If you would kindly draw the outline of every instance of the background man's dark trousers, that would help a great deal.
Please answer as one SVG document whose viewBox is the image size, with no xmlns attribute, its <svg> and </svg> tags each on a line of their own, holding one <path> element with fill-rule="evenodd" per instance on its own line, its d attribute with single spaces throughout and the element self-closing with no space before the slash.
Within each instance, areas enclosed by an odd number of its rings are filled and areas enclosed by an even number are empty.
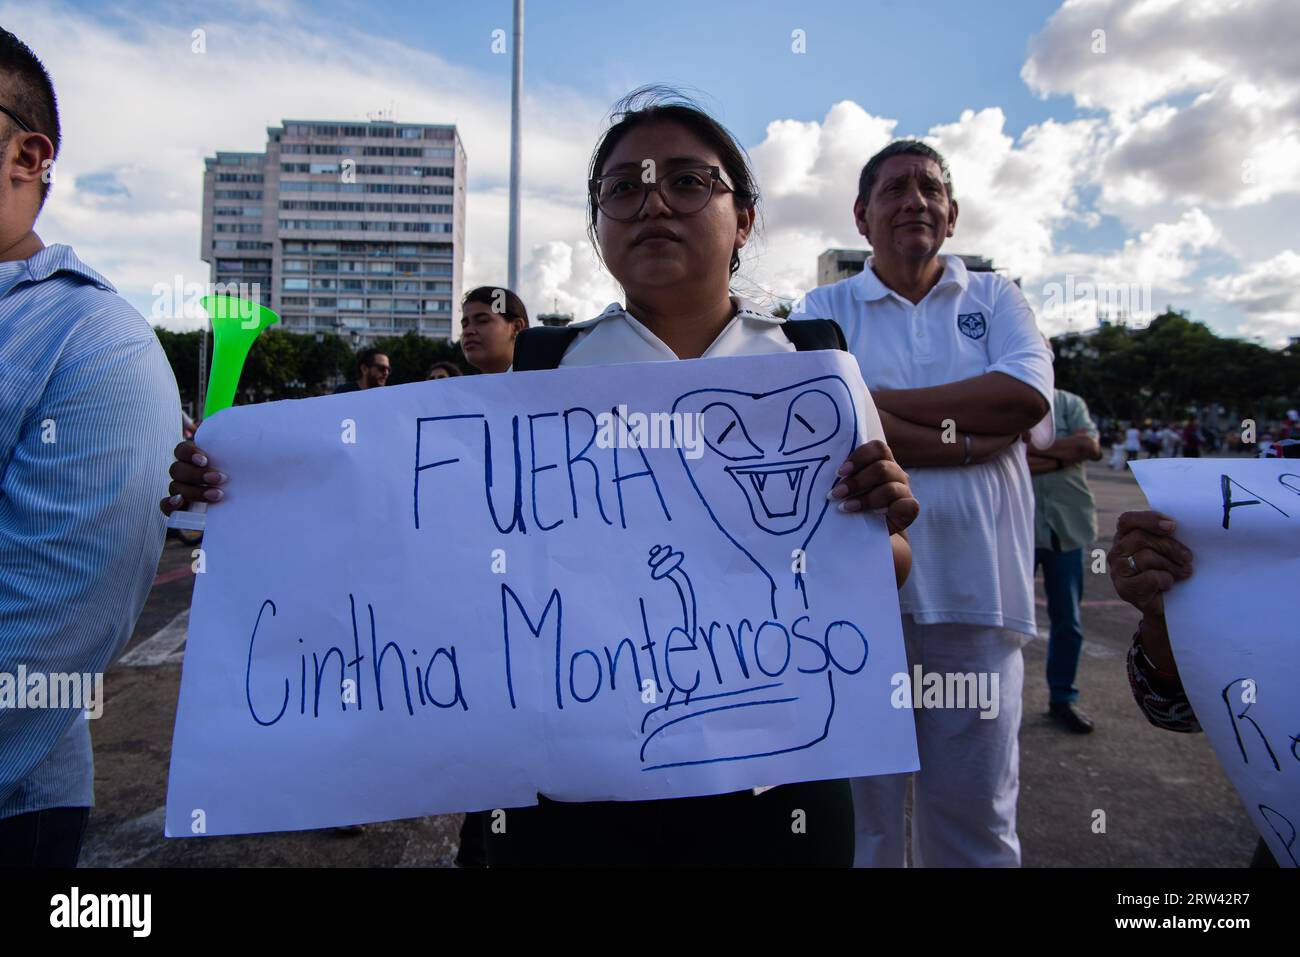
<svg viewBox="0 0 1300 957">
<path fill-rule="evenodd" d="M 1075 683 L 1083 640 L 1080 617 L 1080 603 L 1082 594 L 1084 567 L 1084 549 L 1060 550 L 1058 537 L 1052 532 L 1052 549 L 1039 548 L 1035 550 L 1036 567 L 1042 565 L 1050 622 L 1050 632 L 1046 674 L 1052 704 L 1075 702 L 1079 693 Z"/>
</svg>

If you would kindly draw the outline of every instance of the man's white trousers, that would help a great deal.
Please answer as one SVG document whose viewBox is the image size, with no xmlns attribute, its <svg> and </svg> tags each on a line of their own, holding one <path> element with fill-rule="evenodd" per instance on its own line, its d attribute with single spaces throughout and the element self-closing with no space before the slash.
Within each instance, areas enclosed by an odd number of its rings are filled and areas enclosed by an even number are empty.
<svg viewBox="0 0 1300 957">
<path fill-rule="evenodd" d="M 1022 712 L 1023 672 L 1022 635 L 1002 628 L 956 624 L 919 625 L 904 614 L 903 627 L 911 679 L 918 663 L 924 673 L 998 675 L 997 718 L 982 718 L 978 702 L 966 702 L 966 708 L 921 708 L 914 710 L 921 770 L 915 773 L 858 778 L 852 781 L 856 837 L 855 867 L 900 867 L 905 865 L 906 829 L 904 806 L 907 780 L 914 779 L 911 829 L 913 866 L 946 867 L 1019 867 L 1020 849 L 1016 828 L 1019 770 L 1018 735 Z"/>
</svg>

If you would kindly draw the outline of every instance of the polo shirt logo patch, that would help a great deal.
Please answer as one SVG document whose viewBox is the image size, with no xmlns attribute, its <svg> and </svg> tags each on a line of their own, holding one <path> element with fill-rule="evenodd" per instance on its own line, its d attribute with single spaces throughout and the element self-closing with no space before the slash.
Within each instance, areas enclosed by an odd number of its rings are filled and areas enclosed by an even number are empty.
<svg viewBox="0 0 1300 957">
<path fill-rule="evenodd" d="M 958 314 L 957 319 L 958 328 L 963 334 L 972 339 L 977 340 L 985 335 L 987 328 L 986 320 L 981 311 L 967 314 Z"/>
</svg>

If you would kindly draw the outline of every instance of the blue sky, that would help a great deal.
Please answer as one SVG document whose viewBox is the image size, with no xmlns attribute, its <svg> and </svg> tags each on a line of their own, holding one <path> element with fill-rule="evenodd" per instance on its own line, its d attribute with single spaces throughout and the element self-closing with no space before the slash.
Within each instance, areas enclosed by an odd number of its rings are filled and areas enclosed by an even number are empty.
<svg viewBox="0 0 1300 957">
<path fill-rule="evenodd" d="M 1300 244 L 1291 225 L 1300 211 L 1300 21 L 1282 0 L 1245 0 L 1231 9 L 1213 0 L 1017 0 L 999 4 L 871 2 L 730 2 L 680 6 L 534 0 L 527 9 L 524 256 L 524 298 L 583 314 L 619 296 L 586 247 L 581 213 L 584 164 L 609 105 L 630 88 L 655 80 L 686 87 L 735 132 L 752 154 L 767 199 L 765 236 L 745 266 L 751 293 L 793 297 L 814 281 L 815 254 L 830 245 L 862 246 L 847 215 L 857 166 L 894 135 L 922 135 L 949 155 L 963 211 L 949 251 L 983 253 L 1018 275 L 1048 332 L 1090 325 L 1086 304 L 1054 312 L 1043 305 L 1065 277 L 1146 287 L 1156 311 L 1171 302 L 1229 334 L 1258 335 L 1275 344 L 1300 331 Z M 348 118 L 395 104 L 399 120 L 459 123 L 470 161 L 468 281 L 502 281 L 510 58 L 491 52 L 492 30 L 511 30 L 509 1 L 363 4 L 349 1 L 123 4 L 52 1 L 39 7 L 0 3 L 6 26 L 30 41 L 51 68 L 63 102 L 68 145 L 42 226 L 48 241 L 70 241 L 110 274 L 146 315 L 155 282 L 208 278 L 197 253 L 201 158 L 219 149 L 261 149 L 265 128 L 288 116 Z M 207 56 L 191 55 L 190 34 L 207 30 Z M 795 29 L 804 31 L 806 54 L 791 52 Z"/>
<path fill-rule="evenodd" d="M 703 90 L 721 119 L 745 142 L 757 142 L 773 117 L 819 120 L 831 103 L 850 96 L 868 110 L 898 119 L 900 135 L 914 135 L 955 117 L 954 107 L 1002 106 L 1013 134 L 1049 117 L 1067 121 L 1076 111 L 1066 96 L 1043 99 L 1032 94 L 1018 76 L 1029 38 L 1059 6 L 1058 0 L 1018 0 L 1002 5 L 1014 11 L 1014 28 L 982 4 L 942 2 L 919 6 L 897 0 L 825 0 L 804 4 L 775 0 L 720 1 L 695 7 L 586 0 L 535 0 L 527 4 L 526 78 L 529 83 L 573 88 L 610 103 L 636 85 L 656 79 Z M 325 0 L 310 4 L 313 20 L 350 27 L 364 24 L 365 32 L 394 37 L 509 86 L 510 57 L 491 54 L 492 30 L 511 30 L 511 1 L 411 0 L 378 4 Z M 183 28 L 204 24 L 223 6 L 218 3 L 138 4 L 154 19 Z M 70 6 L 105 23 L 130 23 L 101 2 L 78 1 Z M 790 55 L 793 30 L 805 30 L 808 54 L 801 58 Z M 928 75 L 917 78 L 920 63 Z"/>
</svg>

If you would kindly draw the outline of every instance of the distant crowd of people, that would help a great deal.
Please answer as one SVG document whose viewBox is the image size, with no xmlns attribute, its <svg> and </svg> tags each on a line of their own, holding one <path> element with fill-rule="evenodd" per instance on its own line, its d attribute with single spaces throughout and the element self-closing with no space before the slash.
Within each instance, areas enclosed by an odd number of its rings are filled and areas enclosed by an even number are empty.
<svg viewBox="0 0 1300 957">
<path fill-rule="evenodd" d="M 1182 421 L 1102 422 L 1111 454 L 1107 463 L 1110 468 L 1120 470 L 1126 468 L 1128 462 L 1145 458 L 1199 457 L 1203 455 L 1242 455 L 1272 457 L 1284 447 L 1300 439 L 1300 413 L 1289 409 L 1285 417 L 1276 421 L 1252 422 L 1247 425 L 1238 424 L 1234 427 L 1215 429 L 1204 427 L 1199 419 L 1193 418 Z"/>
</svg>

